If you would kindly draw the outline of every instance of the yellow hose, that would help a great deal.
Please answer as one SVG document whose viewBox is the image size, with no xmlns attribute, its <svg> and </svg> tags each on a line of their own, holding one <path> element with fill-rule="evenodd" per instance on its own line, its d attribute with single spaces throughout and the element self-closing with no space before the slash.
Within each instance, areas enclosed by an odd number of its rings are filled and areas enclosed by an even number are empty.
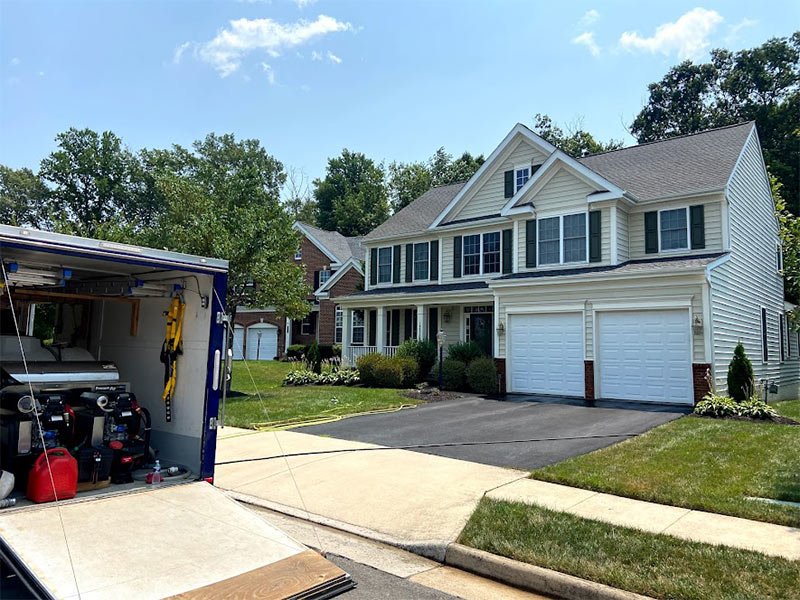
<svg viewBox="0 0 800 600">
<path fill-rule="evenodd" d="M 278 431 L 300 427 L 330 423 L 353 417 L 360 416 L 397 412 L 407 408 L 415 408 L 416 405 L 408 404 L 404 404 L 399 407 L 373 410 L 343 415 L 320 416 L 303 419 L 291 419 L 262 423 L 252 423 L 250 426 L 258 431 Z"/>
</svg>

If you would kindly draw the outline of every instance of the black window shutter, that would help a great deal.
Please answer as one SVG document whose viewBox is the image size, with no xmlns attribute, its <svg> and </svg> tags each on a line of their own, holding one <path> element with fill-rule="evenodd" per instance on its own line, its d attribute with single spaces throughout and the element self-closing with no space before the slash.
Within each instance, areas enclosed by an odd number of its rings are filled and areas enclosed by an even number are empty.
<svg viewBox="0 0 800 600">
<path fill-rule="evenodd" d="M 377 283 L 377 257 L 378 253 L 377 248 L 372 248 L 370 251 L 370 285 L 374 287 Z"/>
<path fill-rule="evenodd" d="M 780 344 L 780 359 L 782 362 L 786 360 L 785 337 L 784 317 L 783 313 L 778 313 L 779 326 Z"/>
<path fill-rule="evenodd" d="M 439 253 L 439 244 L 438 240 L 430 241 L 430 266 L 429 271 L 431 280 L 438 280 L 439 275 L 438 271 Z"/>
<path fill-rule="evenodd" d="M 769 358 L 768 341 L 768 332 L 767 313 L 767 309 L 763 308 L 761 310 L 761 323 L 762 345 L 762 358 L 764 362 L 768 362 Z"/>
<path fill-rule="evenodd" d="M 431 307 L 429 310 L 428 333 L 428 339 L 435 341 L 438 331 L 438 307 Z"/>
<path fill-rule="evenodd" d="M 316 270 L 314 272 L 314 278 L 313 289 L 315 290 L 319 288 L 320 271 Z"/>
<path fill-rule="evenodd" d="M 392 310 L 391 325 L 391 333 L 390 346 L 399 346 L 400 322 L 400 311 L 401 310 L 397 309 Z"/>
<path fill-rule="evenodd" d="M 691 241 L 691 249 L 705 249 L 705 234 L 704 211 L 704 205 L 696 205 L 690 207 Z"/>
<path fill-rule="evenodd" d="M 512 244 L 513 236 L 511 228 L 502 231 L 502 273 L 507 274 L 512 272 L 513 268 L 512 261 L 513 261 Z"/>
<path fill-rule="evenodd" d="M 393 283 L 400 283 L 401 275 L 400 277 L 401 265 L 401 245 L 395 245 L 393 248 Z"/>
<path fill-rule="evenodd" d="M 409 283 L 413 281 L 413 244 L 406 244 L 405 249 L 406 254 L 405 265 L 405 282 Z"/>
<path fill-rule="evenodd" d="M 504 197 L 509 198 L 513 197 L 514 193 L 514 170 L 504 171 Z"/>
<path fill-rule="evenodd" d="M 404 340 L 411 339 L 412 337 L 412 320 L 413 318 L 412 313 L 412 309 L 405 309 L 404 316 Z"/>
<path fill-rule="evenodd" d="M 589 262 L 599 262 L 602 260 L 601 239 L 601 211 L 597 210 L 589 212 Z"/>
<path fill-rule="evenodd" d="M 645 253 L 658 253 L 659 248 L 658 239 L 658 211 L 644 212 L 645 244 Z"/>
<path fill-rule="evenodd" d="M 377 332 L 377 314 L 376 310 L 369 310 L 369 324 L 368 341 L 368 345 L 372 346 L 376 346 Z"/>
<path fill-rule="evenodd" d="M 461 278 L 462 256 L 462 236 L 455 236 L 453 241 L 454 245 L 453 250 L 453 278 Z"/>
<path fill-rule="evenodd" d="M 537 261 L 536 255 L 537 249 L 537 230 L 536 226 L 537 224 L 536 219 L 531 219 L 526 221 L 526 268 L 535 268 Z"/>
</svg>

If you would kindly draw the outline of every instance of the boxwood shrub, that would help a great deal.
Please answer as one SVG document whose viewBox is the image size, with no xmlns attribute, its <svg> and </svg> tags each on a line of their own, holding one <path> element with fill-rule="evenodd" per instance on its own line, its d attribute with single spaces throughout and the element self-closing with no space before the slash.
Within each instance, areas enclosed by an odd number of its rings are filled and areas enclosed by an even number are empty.
<svg viewBox="0 0 800 600">
<path fill-rule="evenodd" d="M 451 358 L 446 358 L 442 364 L 442 383 L 444 388 L 448 390 L 459 390 L 464 388 L 466 380 L 466 369 L 467 365 L 462 361 Z"/>
<path fill-rule="evenodd" d="M 467 366 L 466 373 L 467 382 L 472 391 L 479 394 L 491 394 L 497 392 L 497 373 L 495 364 L 493 358 L 483 357 L 475 359 Z"/>
<path fill-rule="evenodd" d="M 413 359 L 418 366 L 418 372 L 417 381 L 421 381 L 426 378 L 437 359 L 437 347 L 435 342 L 430 340 L 418 340 L 410 339 L 403 342 L 398 348 L 396 353 L 396 357 Z"/>
<path fill-rule="evenodd" d="M 447 356 L 451 359 L 457 360 L 462 362 L 466 365 L 478 358 L 485 356 L 479 345 L 473 341 L 467 341 L 465 342 L 460 342 L 450 345 Z"/>
</svg>

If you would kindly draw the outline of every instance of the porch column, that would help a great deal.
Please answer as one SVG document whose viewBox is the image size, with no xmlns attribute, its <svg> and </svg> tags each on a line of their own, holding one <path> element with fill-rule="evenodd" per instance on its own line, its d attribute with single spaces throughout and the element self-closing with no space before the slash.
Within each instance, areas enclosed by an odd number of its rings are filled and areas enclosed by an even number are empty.
<svg viewBox="0 0 800 600">
<path fill-rule="evenodd" d="M 427 313 L 425 305 L 420 304 L 416 305 L 417 317 L 417 326 L 416 339 L 421 340 L 425 339 L 427 334 L 426 313 Z"/>
<path fill-rule="evenodd" d="M 342 363 L 348 365 L 352 365 L 354 361 L 353 362 L 350 355 L 351 347 L 351 334 L 352 310 L 348 307 L 343 307 L 342 316 Z"/>
<path fill-rule="evenodd" d="M 376 332 L 376 350 L 381 353 L 384 352 L 386 325 L 386 309 L 382 306 L 377 307 Z"/>
</svg>

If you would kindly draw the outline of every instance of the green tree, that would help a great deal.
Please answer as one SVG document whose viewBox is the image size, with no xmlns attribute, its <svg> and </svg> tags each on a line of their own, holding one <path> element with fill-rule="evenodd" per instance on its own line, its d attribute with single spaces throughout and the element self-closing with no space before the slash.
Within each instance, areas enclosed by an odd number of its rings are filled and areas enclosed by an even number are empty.
<svg viewBox="0 0 800 600">
<path fill-rule="evenodd" d="M 533 131 L 538 135 L 564 152 L 576 158 L 589 154 L 597 153 L 622 148 L 622 142 L 617 140 L 610 140 L 606 142 L 597 141 L 592 135 L 584 130 L 582 120 L 578 120 L 566 127 L 566 131 L 554 123 L 548 115 L 537 113 L 534 118 Z"/>
<path fill-rule="evenodd" d="M 236 306 L 274 306 L 279 314 L 298 319 L 306 315 L 310 307 L 305 298 L 310 291 L 303 281 L 303 270 L 292 261 L 298 241 L 292 227 L 293 220 L 280 202 L 280 190 L 285 180 L 283 166 L 254 139 L 238 140 L 231 134 L 219 136 L 213 133 L 194 143 L 191 150 L 178 146 L 169 151 L 150 152 L 150 163 L 159 165 L 154 183 L 166 203 L 165 210 L 147 236 L 151 245 L 199 255 L 227 259 L 230 264 L 228 287 L 228 308 L 235 313 Z"/>
<path fill-rule="evenodd" d="M 293 168 L 288 170 L 285 184 L 283 189 L 284 203 L 287 212 L 291 215 L 294 220 L 312 224 L 316 223 L 318 219 L 318 209 L 317 204 L 311 195 L 307 177 L 303 172 Z"/>
<path fill-rule="evenodd" d="M 314 196 L 317 203 L 318 216 L 317 223 L 319 227 L 328 230 L 334 230 L 346 236 L 364 235 L 386 220 L 389 214 L 389 207 L 382 168 L 363 154 L 344 149 L 339 157 L 329 158 L 325 178 L 314 180 Z"/>
<path fill-rule="evenodd" d="M 47 226 L 47 207 L 48 190 L 39 177 L 29 168 L 13 169 L 4 165 L 0 165 L 0 223 L 21 226 L 40 228 Z"/>
<path fill-rule="evenodd" d="M 670 69 L 660 81 L 650 84 L 648 102 L 632 123 L 631 132 L 642 143 L 750 120 L 756 122 L 767 165 L 783 186 L 789 210 L 796 215 L 800 212 L 800 69 L 800 31 L 791 36 L 771 39 L 758 47 L 734 52 L 723 49 L 712 50 L 710 62 L 697 65 L 688 60 Z"/>
<path fill-rule="evenodd" d="M 71 128 L 55 137 L 59 148 L 41 161 L 39 176 L 49 187 L 49 212 L 52 216 L 54 228 L 63 232 L 92 237 L 112 237 L 129 236 L 138 231 L 155 217 L 161 207 L 147 185 L 144 167 L 138 157 L 123 146 L 121 139 L 109 131 L 99 134 L 91 130 Z"/>
<path fill-rule="evenodd" d="M 780 236 L 783 255 L 783 273 L 785 284 L 785 296 L 795 304 L 800 304 L 800 220 L 788 211 L 782 193 L 782 186 L 776 177 L 770 175 L 770 180 L 775 207 L 780 229 Z M 800 327 L 800 316 L 799 311 L 795 311 L 795 323 Z"/>
<path fill-rule="evenodd" d="M 735 348 L 733 356 L 728 368 L 727 379 L 728 393 L 731 398 L 738 402 L 742 402 L 748 399 L 754 391 L 754 377 L 752 365 L 745 352 L 743 345 L 740 341 Z"/>
</svg>

